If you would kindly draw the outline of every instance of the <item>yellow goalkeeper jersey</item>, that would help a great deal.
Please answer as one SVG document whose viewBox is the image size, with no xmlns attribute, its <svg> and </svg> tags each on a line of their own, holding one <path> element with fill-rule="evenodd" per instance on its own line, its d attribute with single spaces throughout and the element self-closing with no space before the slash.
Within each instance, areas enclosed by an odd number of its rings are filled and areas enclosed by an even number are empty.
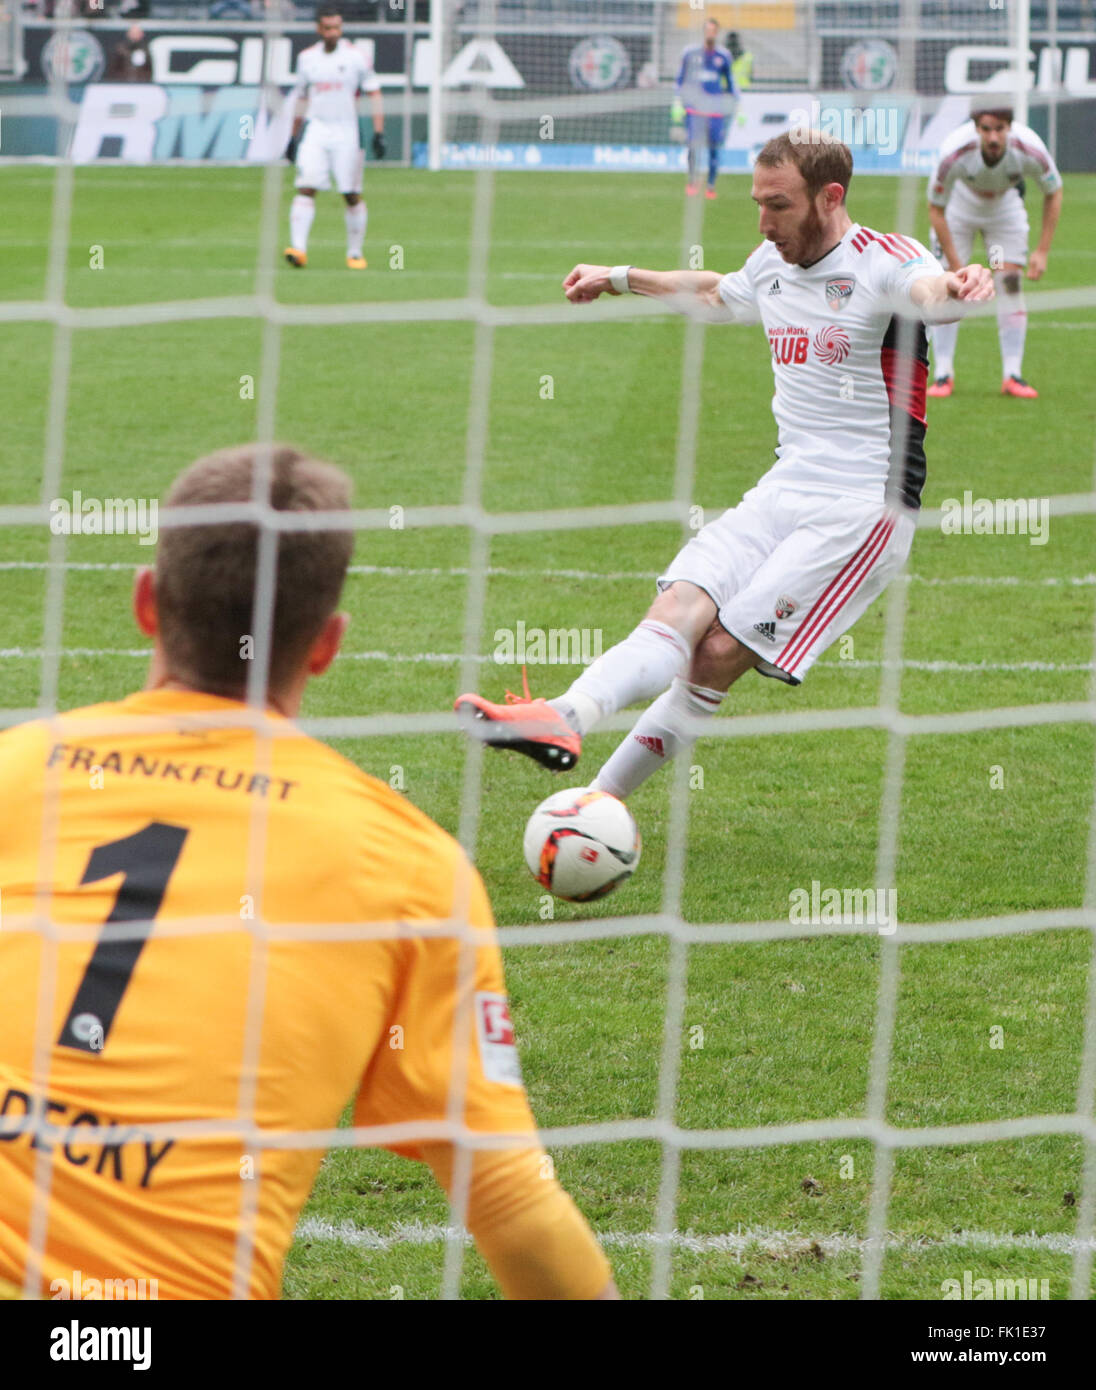
<svg viewBox="0 0 1096 1390">
<path fill-rule="evenodd" d="M 455 1163 L 439 1129 L 447 1120 L 481 1133 L 529 1135 L 527 1145 L 478 1152 L 471 1169 L 468 1223 L 508 1294 L 591 1298 L 607 1284 L 609 1268 L 580 1216 L 545 1170 L 521 1079 L 490 907 L 480 879 L 455 841 L 399 794 L 274 714 L 268 736 L 241 723 L 245 705 L 200 693 L 157 690 L 12 729 L 0 735 L 0 981 L 0 1280 L 24 1285 L 32 1231 L 42 1229 L 30 1291 L 48 1299 L 93 1281 L 146 1281 L 159 1298 L 278 1297 L 285 1255 L 326 1146 L 319 1134 L 305 1147 L 268 1147 L 263 1140 L 334 1128 L 351 1096 L 356 1126 L 421 1125 L 421 1133 L 383 1132 L 376 1142 L 428 1161 L 445 1184 Z M 543 1227 L 556 1248 L 531 1257 L 513 1247 L 514 1231 L 534 1239 Z"/>
</svg>

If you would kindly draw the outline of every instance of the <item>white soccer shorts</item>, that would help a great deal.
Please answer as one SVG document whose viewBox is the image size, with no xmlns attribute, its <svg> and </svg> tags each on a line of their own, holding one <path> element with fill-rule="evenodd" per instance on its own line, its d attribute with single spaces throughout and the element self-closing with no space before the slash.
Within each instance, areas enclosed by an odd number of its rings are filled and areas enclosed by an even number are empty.
<svg viewBox="0 0 1096 1390">
<path fill-rule="evenodd" d="M 1029 223 L 1024 202 L 1015 190 L 1011 190 L 1000 198 L 986 203 L 984 207 L 975 206 L 966 198 L 959 200 L 951 196 L 944 213 L 962 265 L 970 264 L 974 242 L 978 232 L 983 234 L 987 264 L 994 269 L 1005 263 L 1026 266 L 1028 254 Z M 942 254 L 936 235 L 930 236 L 930 250 L 941 260 Z"/>
<path fill-rule="evenodd" d="M 819 655 L 853 625 L 905 564 L 916 528 L 912 514 L 904 509 L 830 494 L 809 494 L 774 486 L 757 486 L 746 493 L 741 503 L 705 526 L 683 547 L 657 584 L 661 591 L 676 581 L 687 581 L 703 589 L 717 603 L 719 623 L 739 641 L 762 657 L 759 672 L 798 685 Z"/>
<path fill-rule="evenodd" d="M 309 121 L 298 149 L 295 187 L 301 188 L 327 189 L 329 178 L 333 179 L 336 188 L 340 194 L 362 193 L 363 157 L 356 124 L 345 126 Z"/>
</svg>

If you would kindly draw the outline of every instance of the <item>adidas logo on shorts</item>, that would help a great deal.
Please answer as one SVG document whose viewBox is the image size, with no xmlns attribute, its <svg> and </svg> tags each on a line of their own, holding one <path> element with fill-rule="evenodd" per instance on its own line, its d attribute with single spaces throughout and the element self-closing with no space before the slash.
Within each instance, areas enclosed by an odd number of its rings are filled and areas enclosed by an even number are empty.
<svg viewBox="0 0 1096 1390">
<path fill-rule="evenodd" d="M 757 623 L 754 626 L 754 630 L 758 632 L 767 640 L 771 642 L 775 642 L 775 623 L 771 621 Z"/>
</svg>

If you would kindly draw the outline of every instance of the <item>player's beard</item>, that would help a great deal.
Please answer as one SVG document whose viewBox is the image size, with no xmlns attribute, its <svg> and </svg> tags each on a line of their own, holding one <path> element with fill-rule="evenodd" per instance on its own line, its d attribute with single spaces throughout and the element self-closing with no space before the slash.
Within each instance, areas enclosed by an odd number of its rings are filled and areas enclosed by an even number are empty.
<svg viewBox="0 0 1096 1390">
<path fill-rule="evenodd" d="M 822 245 L 824 232 L 822 223 L 815 205 L 812 200 L 805 216 L 796 231 L 794 245 L 788 248 L 792 253 L 787 259 L 801 265 L 809 265 L 819 258 L 828 248 Z"/>
</svg>

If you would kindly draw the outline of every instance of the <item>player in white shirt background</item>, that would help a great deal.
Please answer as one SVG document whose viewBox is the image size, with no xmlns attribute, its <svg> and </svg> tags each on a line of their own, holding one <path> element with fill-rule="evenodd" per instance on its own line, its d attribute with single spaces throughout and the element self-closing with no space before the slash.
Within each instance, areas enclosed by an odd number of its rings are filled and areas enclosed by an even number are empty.
<svg viewBox="0 0 1096 1390">
<path fill-rule="evenodd" d="M 292 132 L 286 156 L 297 164 L 296 193 L 290 208 L 290 243 L 285 252 L 286 261 L 300 269 L 307 264 L 307 243 L 315 212 L 315 191 L 327 188 L 330 177 L 345 200 L 348 269 L 366 269 L 363 246 L 367 225 L 367 207 L 361 196 L 364 153 L 360 146 L 357 99 L 360 90 L 370 96 L 373 126 L 372 155 L 379 160 L 385 155 L 383 106 L 378 78 L 358 48 L 342 37 L 342 19 L 336 6 L 320 9 L 316 22 L 321 41 L 302 51 L 298 58 L 296 80 L 290 99 L 296 103 Z"/>
<path fill-rule="evenodd" d="M 731 684 L 750 669 L 798 685 L 819 655 L 851 626 L 906 562 L 925 473 L 923 444 L 928 361 L 924 321 L 956 316 L 994 295 L 993 278 L 983 265 L 945 272 L 924 247 L 904 235 L 878 233 L 851 221 L 845 204 L 853 161 L 847 146 L 816 131 L 794 131 L 768 141 L 754 164 L 752 196 L 759 208 L 762 242 L 737 273 L 662 271 L 578 264 L 563 281 L 567 298 L 578 304 L 626 291 L 661 298 L 680 311 L 726 322 L 762 324 L 769 340 L 775 389 L 772 409 L 780 431 L 776 463 L 738 504 L 704 527 L 682 549 L 658 581 L 658 596 L 634 632 L 591 664 L 561 697 L 494 704 L 473 693 L 459 696 L 455 707 L 482 741 L 519 750 L 551 769 L 570 769 L 580 754 L 582 736 L 607 715 L 663 692 L 597 774 L 593 786 L 623 799 L 695 737 L 695 720 L 715 714 Z"/>
<path fill-rule="evenodd" d="M 933 251 L 953 269 L 969 259 L 975 237 L 981 232 L 997 287 L 998 331 L 1003 371 L 1002 394 L 1031 399 L 1039 393 L 1023 379 L 1022 365 L 1027 323 L 1022 287 L 1023 264 L 1028 263 L 1027 278 L 1035 282 L 1044 274 L 1062 203 L 1062 179 L 1043 141 L 1027 126 L 1014 122 L 1011 107 L 980 108 L 945 141 L 929 184 L 929 211 Z M 959 324 L 934 327 L 932 335 L 934 381 L 927 394 L 934 397 L 950 397 L 954 388 L 954 360 Z M 1036 180 L 1044 195 L 1041 235 L 1037 247 L 1028 258 L 1029 225 L 1023 195 L 1025 178 Z"/>
</svg>

